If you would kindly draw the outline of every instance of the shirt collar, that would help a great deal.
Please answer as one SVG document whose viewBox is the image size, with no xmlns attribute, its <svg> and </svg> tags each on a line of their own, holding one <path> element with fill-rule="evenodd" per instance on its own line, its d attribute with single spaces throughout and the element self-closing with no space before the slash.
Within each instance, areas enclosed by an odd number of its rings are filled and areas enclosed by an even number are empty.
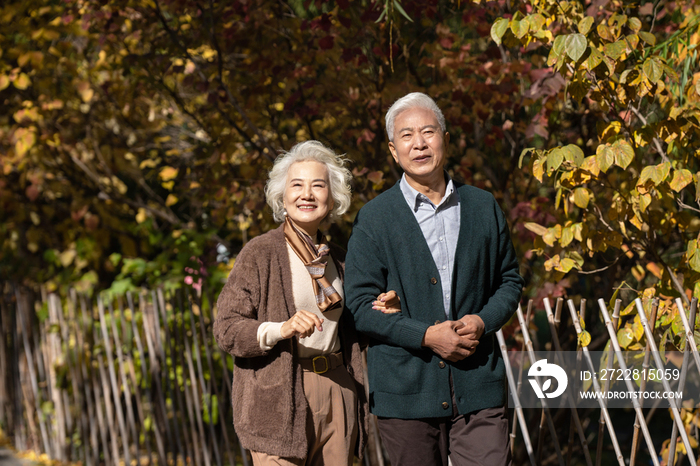
<svg viewBox="0 0 700 466">
<path fill-rule="evenodd" d="M 412 187 L 408 182 L 404 173 L 400 181 L 400 188 L 406 201 L 415 213 L 423 202 L 429 203 L 437 208 L 451 198 L 455 191 L 454 184 L 447 172 L 445 170 L 444 174 L 446 182 L 447 182 L 444 196 L 438 205 L 436 207 L 429 198 Z"/>
</svg>

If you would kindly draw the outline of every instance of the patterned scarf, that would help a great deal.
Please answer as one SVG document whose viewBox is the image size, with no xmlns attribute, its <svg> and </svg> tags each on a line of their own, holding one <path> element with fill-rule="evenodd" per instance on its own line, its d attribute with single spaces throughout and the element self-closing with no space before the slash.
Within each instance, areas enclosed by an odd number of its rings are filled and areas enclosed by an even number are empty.
<svg viewBox="0 0 700 466">
<path fill-rule="evenodd" d="M 321 239 L 320 244 L 315 245 L 312 239 L 295 225 L 288 216 L 286 217 L 284 228 L 285 237 L 287 242 L 304 264 L 312 279 L 312 284 L 317 304 L 321 312 L 326 312 L 337 308 L 341 306 L 341 297 L 325 276 L 326 265 L 329 257 L 330 249 L 322 235 L 318 235 Z"/>
</svg>

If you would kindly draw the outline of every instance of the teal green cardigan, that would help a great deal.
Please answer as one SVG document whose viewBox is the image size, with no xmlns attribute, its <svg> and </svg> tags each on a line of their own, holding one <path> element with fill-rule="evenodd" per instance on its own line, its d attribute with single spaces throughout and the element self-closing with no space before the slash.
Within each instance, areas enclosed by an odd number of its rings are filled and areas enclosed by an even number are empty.
<svg viewBox="0 0 700 466">
<path fill-rule="evenodd" d="M 452 288 L 451 319 L 456 320 L 468 314 L 478 314 L 485 323 L 485 331 L 475 353 L 460 362 L 452 363 L 442 359 L 432 351 L 420 345 L 428 327 L 445 318 L 440 277 L 422 232 L 397 183 L 393 187 L 366 204 L 357 215 L 348 247 L 344 287 L 347 306 L 354 315 L 357 329 L 370 337 L 368 357 L 370 408 L 376 416 L 409 419 L 452 416 L 449 377 L 452 373 L 458 412 L 462 414 L 505 404 L 506 385 L 504 365 L 494 334 L 514 313 L 520 298 L 523 282 L 518 272 L 518 263 L 510 238 L 508 225 L 502 211 L 491 193 L 466 185 L 457 185 L 460 201 L 460 228 L 455 257 Z M 402 312 L 395 314 L 385 314 L 372 309 L 372 302 L 378 294 L 388 290 L 396 290 L 401 300 Z"/>
</svg>

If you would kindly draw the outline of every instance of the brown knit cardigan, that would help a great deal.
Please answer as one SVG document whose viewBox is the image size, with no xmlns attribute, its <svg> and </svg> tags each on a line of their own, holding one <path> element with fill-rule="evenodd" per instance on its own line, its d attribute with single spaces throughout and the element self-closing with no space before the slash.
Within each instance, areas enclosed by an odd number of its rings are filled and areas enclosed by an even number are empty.
<svg viewBox="0 0 700 466">
<path fill-rule="evenodd" d="M 234 372 L 232 386 L 232 399 L 235 429 L 242 446 L 251 450 L 284 457 L 306 458 L 308 449 L 306 433 L 306 419 L 308 407 L 303 388 L 303 376 L 294 339 L 281 340 L 269 351 L 262 351 L 257 339 L 257 330 L 262 322 L 286 322 L 296 311 L 292 288 L 291 269 L 282 225 L 281 226 L 249 241 L 236 258 L 234 266 L 218 299 L 218 313 L 213 328 L 214 335 L 219 346 L 234 357 Z M 345 310 L 341 315 L 338 331 L 346 367 L 355 382 L 358 399 L 358 419 L 359 434 L 355 454 L 361 458 L 367 435 L 368 406 L 364 389 L 361 349 L 351 312 Z M 341 279 L 344 275 L 344 250 L 331 244 L 331 254 Z"/>
</svg>

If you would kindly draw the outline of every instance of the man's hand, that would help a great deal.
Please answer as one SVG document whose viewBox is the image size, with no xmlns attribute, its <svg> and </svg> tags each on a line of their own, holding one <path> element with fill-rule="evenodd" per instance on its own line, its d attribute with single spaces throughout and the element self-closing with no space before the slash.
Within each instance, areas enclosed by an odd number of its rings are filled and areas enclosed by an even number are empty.
<svg viewBox="0 0 700 466">
<path fill-rule="evenodd" d="M 299 310 L 287 321 L 283 324 L 280 331 L 283 339 L 288 339 L 297 336 L 300 338 L 304 338 L 312 335 L 316 329 L 322 332 L 322 320 L 317 315 L 305 310 Z"/>
<path fill-rule="evenodd" d="M 422 345 L 430 349 L 442 358 L 452 362 L 457 362 L 473 354 L 478 344 L 478 339 L 472 338 L 470 333 L 466 335 L 461 335 L 457 332 L 464 327 L 464 323 L 460 321 L 448 321 L 434 325 L 428 328 L 423 338 Z M 483 332 L 483 321 L 482 323 L 482 334 Z"/>
<path fill-rule="evenodd" d="M 485 325 L 482 319 L 478 315 L 472 314 L 468 314 L 459 319 L 464 325 L 456 330 L 459 335 L 468 337 L 473 340 L 479 340 L 483 334 L 485 329 Z"/>
</svg>

